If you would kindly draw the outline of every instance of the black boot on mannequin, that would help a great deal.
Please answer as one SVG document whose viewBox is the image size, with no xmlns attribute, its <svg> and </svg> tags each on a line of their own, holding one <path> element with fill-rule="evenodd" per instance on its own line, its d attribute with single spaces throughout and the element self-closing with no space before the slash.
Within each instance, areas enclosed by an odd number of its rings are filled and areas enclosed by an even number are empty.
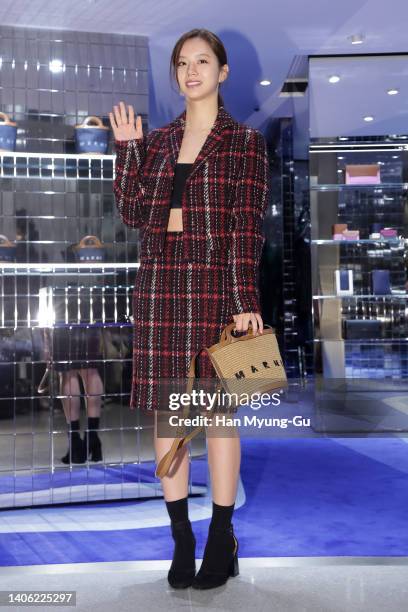
<svg viewBox="0 0 408 612">
<path fill-rule="evenodd" d="M 217 587 L 222 585 L 227 581 L 230 576 L 236 576 L 239 574 L 238 555 L 238 541 L 233 532 L 233 526 L 231 522 L 234 506 L 221 506 L 213 502 L 213 516 L 209 528 L 208 537 L 204 552 L 202 564 L 192 583 L 192 587 L 196 589 L 208 589 Z"/>
<path fill-rule="evenodd" d="M 62 457 L 61 460 L 64 464 L 75 463 L 85 463 L 85 452 L 84 445 L 79 433 L 80 425 L 80 420 L 70 421 L 70 429 L 68 432 L 68 450 L 65 456 Z"/>
<path fill-rule="evenodd" d="M 195 558 L 195 550 L 196 542 L 191 523 L 188 518 L 188 506 L 187 497 L 174 501 L 166 502 L 166 506 L 171 520 L 171 530 L 173 538 L 175 542 L 175 547 L 171 566 L 168 573 L 168 582 L 174 588 L 186 588 L 191 586 L 196 571 Z"/>
</svg>

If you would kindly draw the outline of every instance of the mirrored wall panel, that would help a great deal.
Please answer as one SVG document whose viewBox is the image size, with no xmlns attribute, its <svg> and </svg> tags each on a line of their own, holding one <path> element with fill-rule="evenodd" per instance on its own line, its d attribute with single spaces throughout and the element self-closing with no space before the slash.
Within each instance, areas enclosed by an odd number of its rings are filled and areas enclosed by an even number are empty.
<svg viewBox="0 0 408 612">
<path fill-rule="evenodd" d="M 162 494 L 159 480 L 154 477 L 153 415 L 129 408 L 132 347 L 132 293 L 139 262 L 139 234 L 122 223 L 116 210 L 112 188 L 115 160 L 108 114 L 120 99 L 134 105 L 147 131 L 148 73 L 147 39 L 142 37 L 0 27 L 0 425 L 0 507 L 158 496 Z M 191 493 L 206 492 L 205 440 L 199 438 L 192 447 Z"/>
</svg>

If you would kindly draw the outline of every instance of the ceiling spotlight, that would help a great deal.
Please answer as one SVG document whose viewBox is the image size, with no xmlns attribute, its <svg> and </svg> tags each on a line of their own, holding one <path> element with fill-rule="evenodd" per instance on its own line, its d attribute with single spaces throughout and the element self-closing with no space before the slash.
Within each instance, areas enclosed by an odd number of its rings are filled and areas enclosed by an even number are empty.
<svg viewBox="0 0 408 612">
<path fill-rule="evenodd" d="M 369 122 L 373 121 L 374 119 L 374 117 L 372 116 L 365 116 L 364 119 L 364 121 Z"/>
<path fill-rule="evenodd" d="M 362 44 L 364 41 L 364 36 L 361 34 L 356 34 L 349 36 L 348 38 L 351 42 L 351 44 Z"/>
<path fill-rule="evenodd" d="M 339 82 L 340 78 L 340 77 L 336 75 L 332 75 L 329 79 L 330 84 L 331 83 L 335 83 Z"/>
<path fill-rule="evenodd" d="M 399 90 L 394 88 L 392 89 L 390 89 L 387 91 L 388 95 L 397 95 L 399 92 Z"/>
<path fill-rule="evenodd" d="M 267 86 L 271 84 L 271 81 L 270 81 L 266 79 L 265 79 L 261 81 L 260 80 L 260 85 L 263 86 Z"/>
</svg>

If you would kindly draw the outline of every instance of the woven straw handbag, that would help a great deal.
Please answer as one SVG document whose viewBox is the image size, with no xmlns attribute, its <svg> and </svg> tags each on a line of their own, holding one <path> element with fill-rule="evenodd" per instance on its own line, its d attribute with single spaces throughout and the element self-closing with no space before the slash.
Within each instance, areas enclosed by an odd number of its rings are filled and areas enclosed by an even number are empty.
<svg viewBox="0 0 408 612">
<path fill-rule="evenodd" d="M 228 393 L 234 394 L 238 397 L 247 396 L 257 393 L 266 393 L 275 389 L 288 387 L 287 378 L 274 329 L 266 324 L 262 334 L 254 335 L 251 323 L 245 336 L 235 337 L 231 333 L 235 327 L 235 323 L 231 323 L 223 329 L 219 342 L 207 348 L 200 349 L 192 358 L 188 374 L 187 394 L 191 393 L 195 377 L 195 367 L 196 359 L 201 350 L 206 351 L 213 365 L 218 377 L 217 392 L 223 389 Z M 177 452 L 202 430 L 203 426 L 197 427 L 187 434 L 185 428 L 182 424 L 176 428 L 175 438 L 170 450 L 164 455 L 158 464 L 155 473 L 156 477 L 161 478 L 167 474 Z M 183 408 L 183 416 L 187 416 L 190 409 L 189 405 Z M 210 416 L 214 413 L 213 409 L 206 412 L 206 416 Z"/>
</svg>

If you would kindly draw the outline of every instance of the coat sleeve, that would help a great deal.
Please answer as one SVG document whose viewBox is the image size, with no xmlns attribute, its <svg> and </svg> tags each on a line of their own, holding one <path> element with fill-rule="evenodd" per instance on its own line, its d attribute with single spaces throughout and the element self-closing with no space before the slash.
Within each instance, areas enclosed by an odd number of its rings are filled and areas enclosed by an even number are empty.
<svg viewBox="0 0 408 612">
<path fill-rule="evenodd" d="M 234 207 L 234 228 L 232 234 L 230 263 L 232 278 L 234 314 L 238 314 L 246 312 L 260 312 L 260 305 L 258 281 L 259 264 L 265 239 L 262 232 L 263 220 L 269 200 L 270 180 L 270 173 L 268 156 L 265 139 L 260 131 L 251 128 L 247 130 L 247 140 L 241 170 L 237 182 Z"/>
<path fill-rule="evenodd" d="M 115 162 L 115 176 L 113 187 L 117 208 L 123 222 L 127 225 L 133 228 L 140 228 L 147 222 L 150 211 L 145 196 L 145 186 L 143 182 L 141 174 L 143 165 L 145 162 L 150 140 L 151 140 L 152 132 L 148 135 L 140 139 L 132 139 L 127 141 L 115 140 L 116 159 Z"/>
</svg>

